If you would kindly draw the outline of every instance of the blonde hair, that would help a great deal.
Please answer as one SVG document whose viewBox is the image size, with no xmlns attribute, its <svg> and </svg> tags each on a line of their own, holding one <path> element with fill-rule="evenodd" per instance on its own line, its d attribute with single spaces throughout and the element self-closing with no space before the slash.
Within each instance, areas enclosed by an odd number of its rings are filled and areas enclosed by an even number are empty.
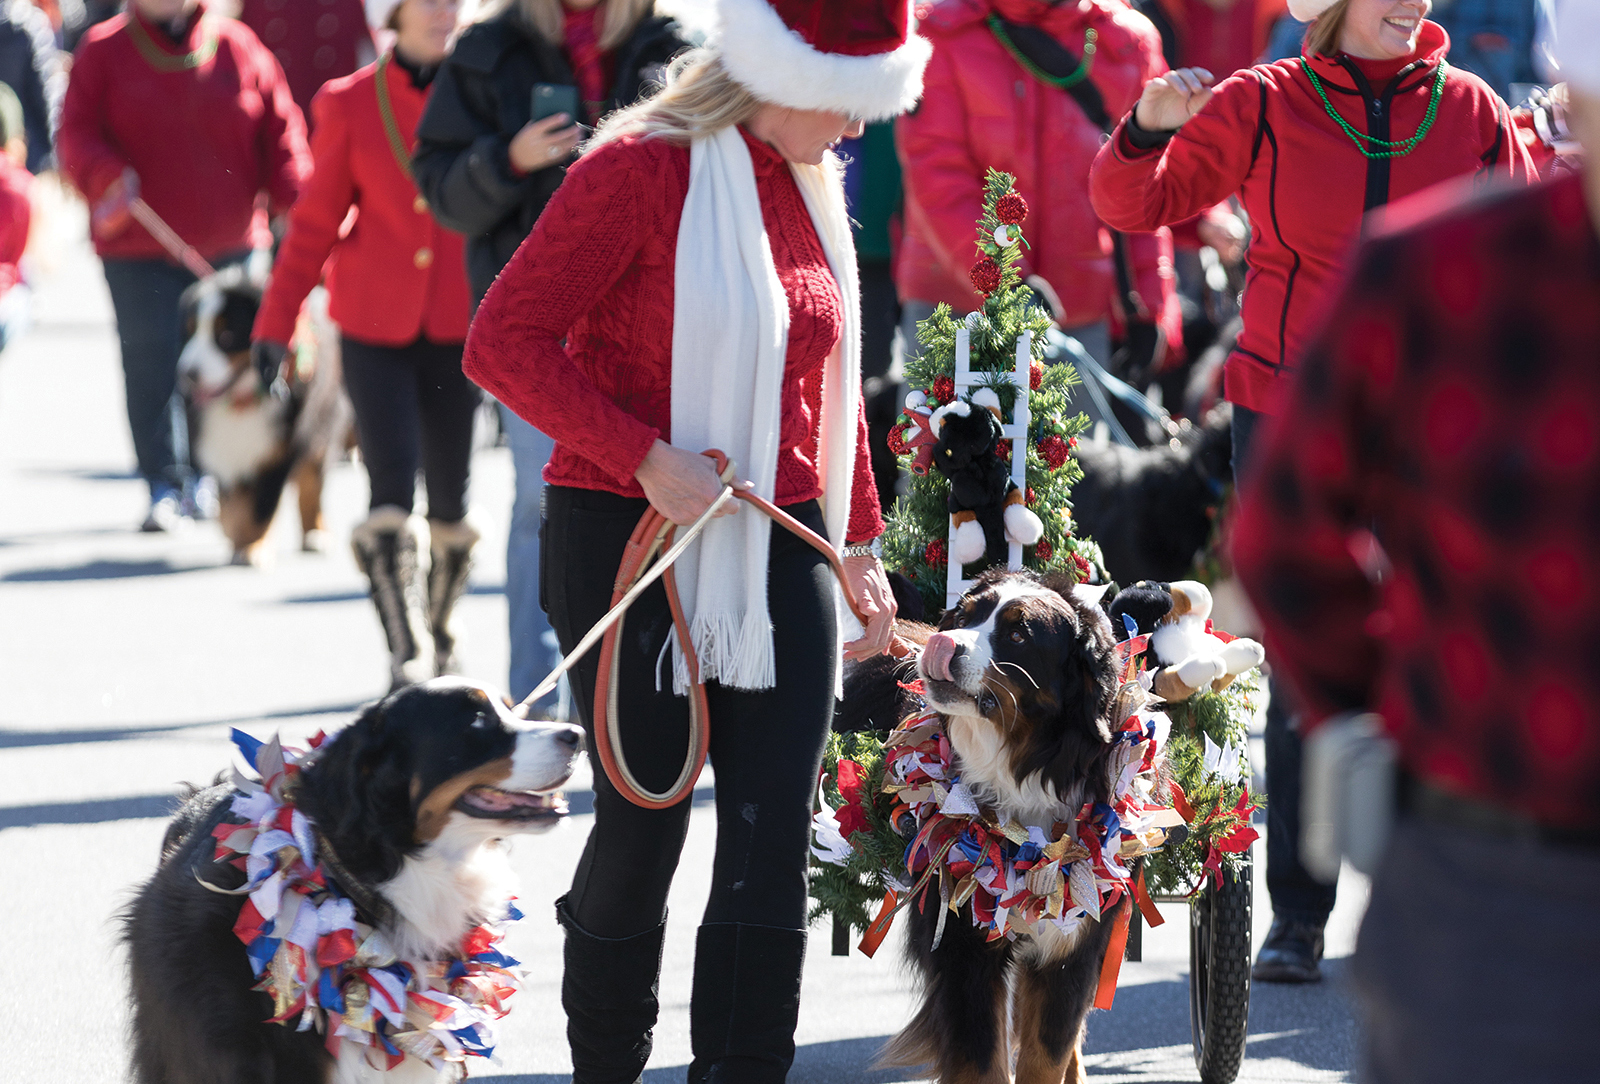
<svg viewBox="0 0 1600 1084">
<path fill-rule="evenodd" d="M 659 94 L 612 113 L 601 122 L 594 136 L 581 148 L 584 153 L 624 136 L 638 135 L 686 145 L 694 139 L 749 120 L 764 104 L 728 74 L 715 50 L 699 48 L 681 54 L 668 67 L 664 89 Z"/>
<path fill-rule="evenodd" d="M 564 44 L 564 14 L 561 0 L 484 0 L 470 21 L 479 22 L 497 18 L 515 6 L 527 22 L 550 44 L 560 46 Z M 625 43 L 643 20 L 654 13 L 655 0 L 607 0 L 600 18 L 598 45 L 603 51 L 613 51 Z"/>
<path fill-rule="evenodd" d="M 1350 0 L 1337 0 L 1334 4 L 1312 21 L 1307 32 L 1305 50 L 1308 55 L 1321 55 L 1332 56 L 1338 53 Z"/>
</svg>

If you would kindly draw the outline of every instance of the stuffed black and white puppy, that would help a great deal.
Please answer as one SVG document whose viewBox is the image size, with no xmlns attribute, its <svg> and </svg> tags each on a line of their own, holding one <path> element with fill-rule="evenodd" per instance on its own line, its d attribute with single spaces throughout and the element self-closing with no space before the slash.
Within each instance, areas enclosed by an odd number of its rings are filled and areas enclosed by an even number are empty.
<svg viewBox="0 0 1600 1084">
<path fill-rule="evenodd" d="M 985 567 L 1007 562 L 1009 541 L 1026 546 L 1035 544 L 1043 536 L 1043 523 L 1025 504 L 1023 493 L 1010 477 L 1010 467 L 998 452 L 1002 435 L 999 398 L 994 391 L 986 388 L 974 392 L 969 401 L 957 400 L 934 411 L 929 422 L 937 438 L 933 453 L 933 466 L 950 482 L 949 510 L 956 524 L 950 539 L 950 562 L 962 566 L 982 561 Z"/>
</svg>

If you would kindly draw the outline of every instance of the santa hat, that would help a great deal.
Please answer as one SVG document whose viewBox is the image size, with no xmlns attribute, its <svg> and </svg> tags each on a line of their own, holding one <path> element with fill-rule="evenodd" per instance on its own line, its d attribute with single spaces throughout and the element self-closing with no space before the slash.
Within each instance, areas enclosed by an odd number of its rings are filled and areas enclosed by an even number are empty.
<svg viewBox="0 0 1600 1084">
<path fill-rule="evenodd" d="M 1288 0 L 1289 13 L 1300 22 L 1311 22 L 1333 6 L 1337 0 Z"/>
<path fill-rule="evenodd" d="M 1600 4 L 1592 0 L 1562 0 L 1550 11 L 1548 7 L 1543 11 L 1544 35 L 1537 50 L 1550 82 L 1565 82 L 1590 95 L 1600 96 Z"/>
<path fill-rule="evenodd" d="M 713 42 L 729 75 L 761 101 L 795 108 L 833 112 L 870 120 L 891 117 L 912 108 L 922 93 L 923 73 L 931 53 L 931 43 L 913 33 L 910 0 L 719 0 Z"/>
<path fill-rule="evenodd" d="M 367 20 L 370 27 L 377 30 L 388 29 L 390 19 L 404 0 L 365 0 L 365 7 Z"/>
</svg>

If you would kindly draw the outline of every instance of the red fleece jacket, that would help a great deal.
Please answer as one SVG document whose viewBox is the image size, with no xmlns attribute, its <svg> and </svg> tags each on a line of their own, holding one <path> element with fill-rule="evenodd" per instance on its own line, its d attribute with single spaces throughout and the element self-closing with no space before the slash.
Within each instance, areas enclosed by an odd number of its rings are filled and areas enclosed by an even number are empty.
<svg viewBox="0 0 1600 1084">
<path fill-rule="evenodd" d="M 1109 224 L 1134 231 L 1180 221 L 1236 192 L 1252 221 L 1248 284 L 1243 301 L 1243 332 L 1225 367 L 1225 395 L 1236 404 L 1267 413 L 1277 413 L 1286 375 L 1298 365 L 1304 345 L 1357 240 L 1365 212 L 1464 173 L 1531 183 L 1536 171 L 1512 128 L 1508 108 L 1480 78 L 1450 66 L 1432 130 L 1406 156 L 1368 160 L 1328 113 L 1304 70 L 1310 63 L 1338 114 L 1358 132 L 1392 141 L 1410 138 L 1424 122 L 1437 67 L 1449 50 L 1449 38 L 1437 24 L 1424 22 L 1415 53 L 1395 61 L 1365 61 L 1344 55 L 1291 59 L 1242 71 L 1217 85 L 1214 97 L 1161 147 L 1141 151 L 1131 140 L 1126 118 L 1099 153 L 1089 181 L 1094 207 Z"/>
<path fill-rule="evenodd" d="M 1037 80 L 1007 51 L 986 22 L 991 14 L 1045 31 L 1080 56 L 1088 30 L 1098 35 L 1089 76 L 1113 118 L 1130 109 L 1146 81 L 1165 71 L 1159 36 L 1151 23 L 1120 0 L 1050 3 L 1045 0 L 949 0 L 934 7 L 918 29 L 934 44 L 919 108 L 896 121 L 896 137 L 905 179 L 905 234 L 895 270 L 900 298 L 949 303 L 960 313 L 976 309 L 981 299 L 969 281 L 987 168 L 1014 173 L 1017 189 L 1030 204 L 1022 271 L 1048 280 L 1063 301 L 1065 325 L 1089 324 L 1109 316 L 1117 290 L 1110 238 L 1088 199 L 1088 171 L 1105 136 L 1067 92 Z M 1163 324 L 1174 344 L 1181 335 L 1181 316 L 1174 290 L 1170 239 L 1164 231 L 1131 235 L 1128 244 L 1136 287 L 1150 319 Z"/>
<path fill-rule="evenodd" d="M 676 243 L 689 180 L 689 149 L 659 140 L 627 139 L 603 146 L 574 164 L 529 235 L 490 289 L 474 317 L 462 364 L 467 375 L 557 443 L 543 477 L 554 484 L 643 496 L 634 474 L 657 438 L 669 440 Z M 816 465 L 823 363 L 838 341 L 843 316 L 839 292 L 790 167 L 775 151 L 746 134 L 772 258 L 790 304 L 789 342 L 781 396 L 776 501 L 780 506 L 823 496 Z M 883 531 L 863 411 L 858 411 L 856 459 L 847 540 L 855 543 L 875 537 Z"/>
<path fill-rule="evenodd" d="M 178 235 L 208 258 L 272 243 L 265 212 L 256 205 L 259 192 L 267 193 L 274 214 L 293 205 L 311 168 L 304 123 L 277 62 L 249 28 L 234 20 L 211 15 L 203 7 L 181 46 L 134 12 L 120 14 L 90 29 L 76 53 L 57 136 L 57 153 L 64 172 L 92 205 L 129 165 L 139 175 L 141 196 Z M 133 259 L 169 256 L 156 240 L 136 221 L 110 240 L 95 240 L 101 257 Z M 212 48 L 214 52 L 194 69 L 159 70 L 139 51 L 141 45 L 175 61 L 187 54 Z"/>
<path fill-rule="evenodd" d="M 366 344 L 397 346 L 411 343 L 421 335 L 438 344 L 464 341 L 471 310 L 461 237 L 438 225 L 396 156 L 383 123 L 377 96 L 376 63 L 324 86 L 314 99 L 313 174 L 294 210 L 255 324 L 254 337 L 287 343 L 302 301 L 316 284 L 331 254 L 327 277 L 331 315 L 344 333 Z M 428 97 L 399 64 L 388 63 L 384 76 L 398 133 L 408 148 Z M 340 232 L 353 205 L 356 219 L 344 236 Z"/>
</svg>

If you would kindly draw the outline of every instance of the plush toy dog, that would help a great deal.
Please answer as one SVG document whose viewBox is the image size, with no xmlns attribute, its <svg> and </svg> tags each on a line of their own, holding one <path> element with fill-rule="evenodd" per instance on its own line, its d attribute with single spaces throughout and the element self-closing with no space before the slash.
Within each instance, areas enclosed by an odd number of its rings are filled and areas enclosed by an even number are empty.
<svg viewBox="0 0 1600 1084">
<path fill-rule="evenodd" d="M 1026 507 L 1023 491 L 1009 478 L 1009 467 L 998 453 L 1001 431 L 999 398 L 991 389 L 975 391 L 969 401 L 957 400 L 935 410 L 930 419 L 930 427 L 936 438 L 932 465 L 951 482 L 948 508 L 956 524 L 950 540 L 949 561 L 965 566 L 983 559 L 986 566 L 1005 563 L 1010 540 L 1025 546 L 1035 544 L 1043 536 L 1043 525 L 1038 516 Z"/>
<path fill-rule="evenodd" d="M 1224 639 L 1206 630 L 1212 602 L 1209 590 L 1197 581 L 1177 581 L 1167 585 L 1142 581 L 1120 592 L 1110 607 L 1111 619 L 1119 634 L 1149 633 L 1149 651 L 1160 668 L 1154 674 L 1152 692 L 1168 701 L 1182 700 L 1207 687 L 1219 692 L 1241 674 L 1262 663 L 1265 651 L 1259 642 L 1244 638 Z"/>
</svg>

